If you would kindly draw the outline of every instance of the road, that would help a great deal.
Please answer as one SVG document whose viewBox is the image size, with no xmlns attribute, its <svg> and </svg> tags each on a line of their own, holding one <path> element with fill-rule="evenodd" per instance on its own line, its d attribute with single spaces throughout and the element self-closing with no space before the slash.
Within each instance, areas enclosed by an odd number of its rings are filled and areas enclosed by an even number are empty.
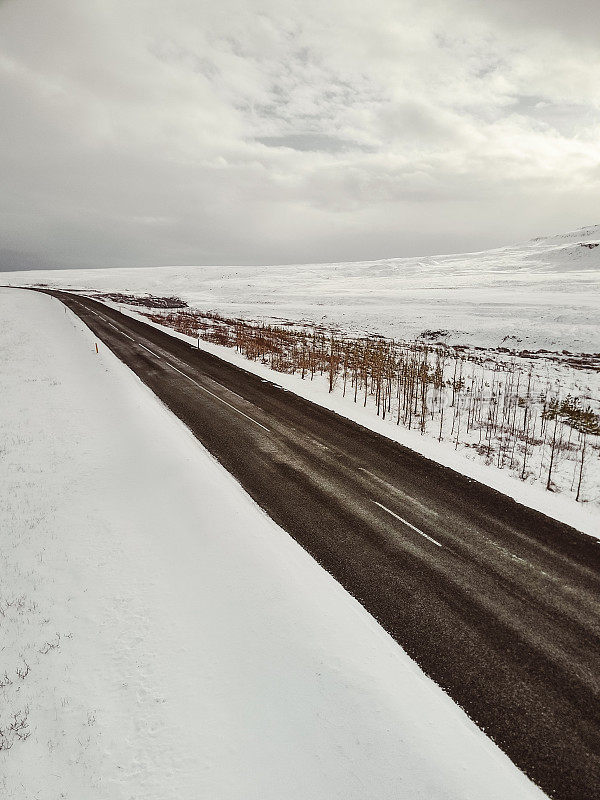
<svg viewBox="0 0 600 800">
<path fill-rule="evenodd" d="M 600 798 L 600 543 L 362 427 L 156 329 L 87 298 L 49 291 L 71 309 L 191 430 L 278 525 L 285 529 L 379 621 L 406 651 L 548 795 L 566 800 Z"/>
</svg>

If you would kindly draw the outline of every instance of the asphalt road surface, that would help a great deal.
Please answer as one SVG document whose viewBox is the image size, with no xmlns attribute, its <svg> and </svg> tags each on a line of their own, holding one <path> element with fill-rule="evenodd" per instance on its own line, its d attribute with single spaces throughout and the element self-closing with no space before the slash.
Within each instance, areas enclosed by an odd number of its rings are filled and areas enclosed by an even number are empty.
<svg viewBox="0 0 600 800">
<path fill-rule="evenodd" d="M 572 800 L 600 799 L 600 543 L 353 423 L 162 332 L 86 298 L 52 291 L 175 413 L 269 515 L 288 532 L 365 607 L 434 680 L 450 694 L 509 757 L 551 796 Z"/>
</svg>

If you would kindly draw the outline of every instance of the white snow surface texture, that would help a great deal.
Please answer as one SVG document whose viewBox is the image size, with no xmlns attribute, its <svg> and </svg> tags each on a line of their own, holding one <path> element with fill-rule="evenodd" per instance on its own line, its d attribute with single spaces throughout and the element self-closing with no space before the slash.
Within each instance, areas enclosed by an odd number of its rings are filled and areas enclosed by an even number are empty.
<svg viewBox="0 0 600 800">
<path fill-rule="evenodd" d="M 0 284 L 29 285 L 40 283 L 69 288 L 179 296 L 193 306 L 248 318 L 287 319 L 340 327 L 348 333 L 369 333 L 410 340 L 428 331 L 447 343 L 535 350 L 540 348 L 593 353 L 600 352 L 600 225 L 593 225 L 572 232 L 539 238 L 521 244 L 473 253 L 346 263 L 257 267 L 244 266 L 160 267 L 127 269 L 57 270 L 0 273 Z"/>
<path fill-rule="evenodd" d="M 515 800 L 545 797 L 324 570 L 261 511 L 180 422 L 102 344 L 97 356 L 91 332 L 55 299 L 23 291 L 0 289 L 1 433 L 0 557 L 2 561 L 0 673 L 11 679 L 1 690 L 0 729 L 16 713 L 27 714 L 30 736 L 0 754 L 0 794 L 4 799 L 133 800 L 280 800 L 393 798 L 397 800 Z"/>
</svg>

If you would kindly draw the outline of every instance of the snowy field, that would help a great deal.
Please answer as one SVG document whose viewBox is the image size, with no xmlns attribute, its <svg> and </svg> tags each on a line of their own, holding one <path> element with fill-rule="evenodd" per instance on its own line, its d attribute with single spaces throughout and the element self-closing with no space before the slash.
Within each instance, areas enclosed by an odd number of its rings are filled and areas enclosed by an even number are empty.
<svg viewBox="0 0 600 800">
<path fill-rule="evenodd" d="M 436 340 L 476 346 L 600 353 L 600 246 L 600 224 L 572 232 L 538 239 L 526 243 L 477 253 L 352 263 L 255 267 L 162 267 L 129 269 L 66 270 L 0 273 L 0 284 L 25 285 L 44 283 L 65 288 L 178 296 L 198 308 L 246 318 L 272 320 L 285 319 L 336 326 L 351 334 L 380 334 L 390 338 L 413 339 L 428 331 L 434 333 Z"/>
<path fill-rule="evenodd" d="M 236 800 L 404 798 L 408 800 L 539 798 L 544 797 L 419 669 L 366 612 L 286 534 L 269 520 L 169 411 L 102 345 L 97 356 L 90 331 L 58 302 L 45 296 L 0 289 L 1 441 L 0 553 L 3 579 L 0 592 L 1 794 L 6 799 L 162 800 L 166 798 Z"/>
</svg>

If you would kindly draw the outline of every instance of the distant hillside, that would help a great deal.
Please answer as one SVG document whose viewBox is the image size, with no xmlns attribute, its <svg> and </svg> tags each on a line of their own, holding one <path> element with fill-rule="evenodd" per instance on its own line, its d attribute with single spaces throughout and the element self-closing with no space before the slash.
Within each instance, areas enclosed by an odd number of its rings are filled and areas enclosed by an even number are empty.
<svg viewBox="0 0 600 800">
<path fill-rule="evenodd" d="M 327 264 L 264 266 L 151 267 L 131 269 L 62 270 L 0 273 L 0 283 L 16 285 L 44 284 L 82 290 L 118 291 L 140 294 L 175 295 L 194 306 L 247 317 L 281 318 L 322 322 L 354 331 L 362 331 L 400 338 L 413 338 L 432 328 L 449 342 L 493 346 L 507 343 L 520 347 L 599 352 L 600 282 L 600 225 L 592 225 L 576 231 L 533 239 L 526 243 L 474 253 Z"/>
</svg>

